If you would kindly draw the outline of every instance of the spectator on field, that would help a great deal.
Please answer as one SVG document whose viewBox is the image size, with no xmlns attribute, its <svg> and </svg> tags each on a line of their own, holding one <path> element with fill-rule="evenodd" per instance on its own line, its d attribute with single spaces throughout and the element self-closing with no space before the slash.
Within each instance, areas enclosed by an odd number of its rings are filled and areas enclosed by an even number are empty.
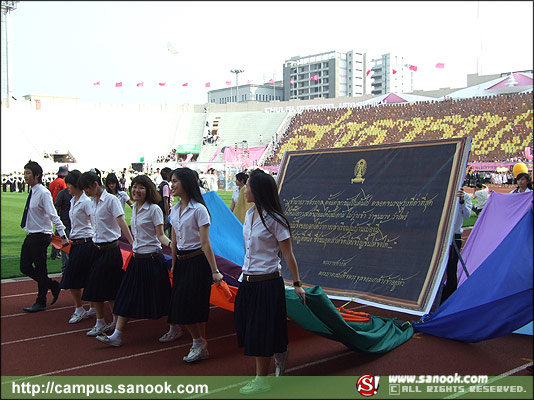
<svg viewBox="0 0 534 400">
<path fill-rule="evenodd" d="M 233 191 L 232 196 L 232 200 L 230 208 L 233 213 L 239 197 L 239 193 L 241 189 L 245 186 L 248 179 L 248 174 L 241 172 L 237 174 L 236 175 L 235 182 L 236 186 Z"/>
<path fill-rule="evenodd" d="M 57 196 L 54 204 L 60 218 L 62 222 L 65 227 L 65 231 L 68 237 L 70 237 L 71 231 L 71 223 L 69 215 L 70 207 L 70 201 L 72 197 L 68 189 L 68 183 L 67 188 L 63 189 Z M 64 274 L 67 263 L 68 262 L 69 254 L 64 251 L 61 251 L 62 270 L 62 274 Z"/>
<path fill-rule="evenodd" d="M 119 199 L 121 205 L 125 210 L 125 204 L 127 204 L 131 207 L 133 207 L 133 203 L 127 193 L 123 190 L 122 190 L 119 182 L 116 175 L 114 173 L 110 173 L 106 176 L 105 183 L 105 187 L 107 192 L 113 195 Z"/>
</svg>

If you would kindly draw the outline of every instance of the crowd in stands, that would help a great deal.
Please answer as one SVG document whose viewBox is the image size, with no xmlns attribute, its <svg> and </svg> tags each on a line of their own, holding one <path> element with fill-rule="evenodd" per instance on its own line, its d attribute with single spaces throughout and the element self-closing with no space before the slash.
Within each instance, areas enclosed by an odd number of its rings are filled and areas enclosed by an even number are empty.
<svg viewBox="0 0 534 400">
<path fill-rule="evenodd" d="M 208 130 L 204 133 L 203 138 L 203 145 L 208 144 L 214 144 L 218 145 L 219 141 L 219 137 L 218 133 L 213 134 L 212 131 Z"/>
<path fill-rule="evenodd" d="M 179 161 L 178 159 L 177 161 L 177 155 L 176 148 L 174 148 L 166 155 L 158 156 L 156 160 L 157 163 L 162 163 L 166 162 Z"/>
<path fill-rule="evenodd" d="M 477 97 L 466 99 L 394 104 L 374 106 L 370 105 L 354 108 L 323 110 L 306 110 L 295 116 L 267 159 L 264 165 L 278 165 L 285 150 L 355 146 L 440 139 L 468 136 L 472 138 L 472 147 L 469 162 L 498 162 L 508 160 L 522 160 L 525 146 L 531 146 L 533 101 L 532 93 L 521 93 L 486 97 Z"/>
</svg>

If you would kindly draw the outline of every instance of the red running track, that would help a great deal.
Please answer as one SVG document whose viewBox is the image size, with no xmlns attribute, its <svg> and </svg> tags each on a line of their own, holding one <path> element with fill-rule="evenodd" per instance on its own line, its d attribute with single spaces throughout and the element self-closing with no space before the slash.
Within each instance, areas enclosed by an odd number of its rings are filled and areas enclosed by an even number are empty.
<svg viewBox="0 0 534 400">
<path fill-rule="evenodd" d="M 3 376 L 65 375 L 72 376 L 252 376 L 255 369 L 254 359 L 243 355 L 243 350 L 237 347 L 233 321 L 233 313 L 216 307 L 211 308 L 207 332 L 209 359 L 190 364 L 183 362 L 182 357 L 188 353 L 192 341 L 186 332 L 177 342 L 161 343 L 157 339 L 169 329 L 165 318 L 157 320 L 132 320 L 123 334 L 123 345 L 117 348 L 110 347 L 85 334 L 94 324 L 95 319 L 85 320 L 77 324 L 68 324 L 68 320 L 74 309 L 69 293 L 63 291 L 55 305 L 42 312 L 31 314 L 25 313 L 21 308 L 32 305 L 36 296 L 36 282 L 25 280 L 5 281 L 1 283 L 1 367 Z M 457 373 L 461 375 L 532 375 L 525 368 L 532 363 L 533 347 L 531 336 L 515 334 L 479 343 L 464 343 L 419 333 L 403 345 L 385 354 L 380 355 L 349 351 L 343 344 L 312 334 L 291 321 L 287 323 L 289 330 L 290 352 L 286 374 L 304 376 L 359 376 L 367 374 L 376 375 L 447 375 Z M 396 317 L 402 320 L 418 320 L 414 316 L 353 303 L 346 308 L 389 318 Z M 111 320 L 111 314 L 106 306 L 106 321 Z"/>
</svg>

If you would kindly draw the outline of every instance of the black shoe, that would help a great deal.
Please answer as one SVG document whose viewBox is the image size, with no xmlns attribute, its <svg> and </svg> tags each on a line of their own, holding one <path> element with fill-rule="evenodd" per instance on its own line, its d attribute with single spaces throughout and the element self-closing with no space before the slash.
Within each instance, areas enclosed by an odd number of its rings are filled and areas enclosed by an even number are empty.
<svg viewBox="0 0 534 400">
<path fill-rule="evenodd" d="M 36 303 L 30 307 L 26 307 L 22 309 L 25 311 L 31 313 L 42 311 L 43 311 L 47 308 L 46 307 L 37 303 Z"/>
<path fill-rule="evenodd" d="M 51 290 L 53 297 L 52 302 L 51 300 L 50 305 L 54 305 L 57 300 L 60 294 L 61 289 L 59 285 L 60 284 L 56 282 L 56 284 L 55 288 L 52 288 Z"/>
</svg>

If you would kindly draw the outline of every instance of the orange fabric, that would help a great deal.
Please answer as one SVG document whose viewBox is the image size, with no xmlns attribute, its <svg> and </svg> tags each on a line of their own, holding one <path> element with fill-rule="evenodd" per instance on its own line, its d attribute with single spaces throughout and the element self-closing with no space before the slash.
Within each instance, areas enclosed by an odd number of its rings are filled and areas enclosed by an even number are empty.
<svg viewBox="0 0 534 400">
<path fill-rule="evenodd" d="M 234 308 L 235 298 L 237 293 L 238 287 L 230 286 L 223 280 L 219 286 L 217 283 L 212 284 L 211 291 L 210 303 L 219 307 L 233 312 Z"/>
<path fill-rule="evenodd" d="M 369 313 L 361 312 L 357 312 L 349 310 L 347 310 L 342 307 L 337 308 L 343 318 L 348 322 L 370 322 L 370 315 Z"/>
<path fill-rule="evenodd" d="M 66 252 L 68 255 L 70 252 L 71 245 L 70 242 L 67 246 L 63 247 L 62 246 L 62 242 L 61 238 L 57 235 L 54 235 L 53 233 L 51 244 L 57 249 Z"/>
<path fill-rule="evenodd" d="M 127 250 L 121 249 L 121 253 L 123 260 L 123 269 L 125 272 L 127 268 L 131 258 L 133 255 L 133 251 L 129 251 Z"/>
</svg>

